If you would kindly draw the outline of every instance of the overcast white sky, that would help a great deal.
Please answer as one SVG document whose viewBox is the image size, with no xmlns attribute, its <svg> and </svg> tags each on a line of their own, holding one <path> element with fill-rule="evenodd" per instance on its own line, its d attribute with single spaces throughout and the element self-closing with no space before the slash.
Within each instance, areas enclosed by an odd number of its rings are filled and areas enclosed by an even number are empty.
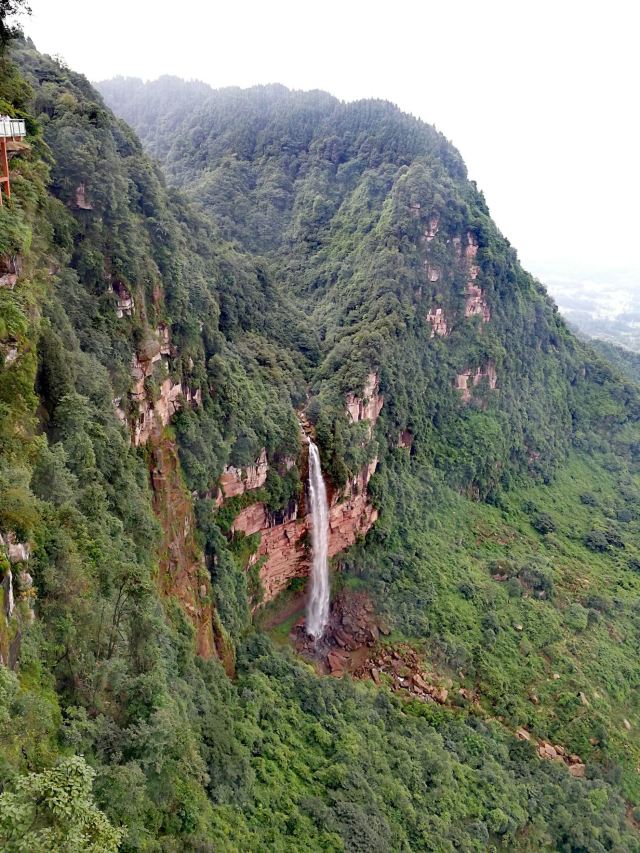
<svg viewBox="0 0 640 853">
<path fill-rule="evenodd" d="M 633 269 L 640 271 L 640 172 L 638 168 L 640 113 L 638 106 L 640 4 L 632 0 L 554 0 L 436 0 L 381 2 L 374 0 L 324 0 L 312 4 L 299 0 L 179 0 L 29 0 L 34 14 L 23 25 L 40 50 L 57 55 L 94 81 L 120 74 L 152 79 L 164 73 L 203 80 L 215 86 L 279 82 L 294 88 L 322 88 L 345 100 L 372 96 L 385 98 L 438 127 L 460 149 L 472 177 L 483 190 L 498 225 L 516 247 L 525 265 L 535 273 Z"/>
</svg>

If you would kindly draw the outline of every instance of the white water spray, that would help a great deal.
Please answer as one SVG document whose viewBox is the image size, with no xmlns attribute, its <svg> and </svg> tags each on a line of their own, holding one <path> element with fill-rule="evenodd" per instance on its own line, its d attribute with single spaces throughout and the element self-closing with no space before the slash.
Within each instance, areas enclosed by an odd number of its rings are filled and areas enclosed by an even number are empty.
<svg viewBox="0 0 640 853">
<path fill-rule="evenodd" d="M 311 590 L 307 608 L 306 629 L 308 634 L 315 639 L 321 638 L 328 621 L 330 593 L 328 562 L 328 544 L 329 522 L 327 496 L 317 446 L 309 440 L 309 487 L 312 521 L 312 560 Z"/>
<path fill-rule="evenodd" d="M 6 606 L 8 616 L 12 616 L 15 606 L 13 587 L 13 578 L 11 569 L 9 569 L 7 577 L 8 577 L 8 592 Z"/>
</svg>

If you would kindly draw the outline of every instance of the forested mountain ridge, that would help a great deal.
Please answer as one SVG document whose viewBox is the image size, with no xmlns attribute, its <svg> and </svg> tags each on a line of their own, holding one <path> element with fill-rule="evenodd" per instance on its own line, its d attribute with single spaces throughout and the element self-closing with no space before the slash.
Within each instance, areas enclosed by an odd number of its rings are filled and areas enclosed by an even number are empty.
<svg viewBox="0 0 640 853">
<path fill-rule="evenodd" d="M 242 250 L 263 252 L 289 303 L 299 303 L 323 342 L 314 374 L 348 393 L 373 369 L 381 368 L 382 391 L 387 391 L 383 419 L 393 410 L 394 422 L 385 431 L 412 429 L 436 457 L 440 435 L 425 430 L 437 417 L 439 434 L 450 419 L 456 440 L 446 440 L 443 465 L 452 466 L 452 444 L 464 470 L 458 477 L 485 494 L 494 487 L 496 473 L 508 478 L 512 465 L 490 466 L 474 478 L 472 468 L 494 455 L 546 475 L 565 454 L 572 430 L 583 419 L 597 429 L 598 412 L 581 402 L 584 377 L 604 386 L 612 378 L 569 333 L 541 286 L 522 270 L 514 251 L 491 222 L 483 197 L 468 180 L 460 155 L 442 135 L 388 103 L 371 101 L 344 104 L 324 93 L 291 92 L 280 86 L 215 91 L 165 77 L 153 83 L 117 78 L 99 85 L 110 103 L 143 130 L 143 139 L 161 159 L 171 180 L 184 188 Z M 485 443 L 491 433 L 480 405 L 460 415 L 459 394 L 453 389 L 466 370 L 485 372 L 490 364 L 497 373 L 493 409 L 509 410 L 499 426 L 506 440 L 496 449 Z M 634 407 L 632 391 L 615 382 L 607 391 Z M 171 96 L 180 85 L 180 106 Z M 479 455 L 474 445 L 484 432 Z M 393 352 L 395 338 L 400 340 L 400 352 Z M 436 395 L 429 388 L 432 382 L 439 385 Z"/>
<path fill-rule="evenodd" d="M 637 393 L 574 339 L 496 230 L 458 155 L 438 133 L 382 103 L 346 106 L 321 93 L 224 93 L 219 117 L 198 106 L 210 146 L 174 155 L 196 165 L 185 187 L 193 200 L 169 189 L 129 128 L 118 122 L 83 78 L 20 41 L 1 69 L 2 110 L 28 119 L 30 148 L 12 161 L 13 201 L 0 209 L 3 272 L 2 479 L 3 591 L 15 582 L 15 606 L 3 609 L 1 688 L 0 836 L 6 849 L 133 850 L 332 850 L 639 849 L 633 806 L 637 800 L 638 568 Z M 296 414 L 303 412 L 313 426 L 338 508 L 350 503 L 353 478 L 380 514 L 366 540 L 340 556 L 336 586 L 368 595 L 392 632 L 379 651 L 415 649 L 440 685 L 439 702 L 419 698 L 386 672 L 375 682 L 325 678 L 251 625 L 265 562 L 251 560 L 261 543 L 231 530 L 242 514 L 264 504 L 275 530 L 304 502 L 304 463 Z M 580 754 L 580 776 L 536 754 L 539 738 Z M 55 801 L 71 797 L 61 820 Z"/>
</svg>

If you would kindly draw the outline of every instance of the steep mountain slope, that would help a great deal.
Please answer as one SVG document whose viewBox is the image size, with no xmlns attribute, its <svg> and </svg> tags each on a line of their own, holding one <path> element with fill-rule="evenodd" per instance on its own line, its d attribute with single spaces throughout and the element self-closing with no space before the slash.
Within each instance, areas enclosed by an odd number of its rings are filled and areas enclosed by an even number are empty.
<svg viewBox="0 0 640 853">
<path fill-rule="evenodd" d="M 382 417 L 399 433 L 408 429 L 456 479 L 486 494 L 514 468 L 549 474 L 566 452 L 575 420 L 591 420 L 593 413 L 581 406 L 582 374 L 590 369 L 590 360 L 568 332 L 543 291 L 518 265 L 514 251 L 495 229 L 481 195 L 468 180 L 458 152 L 435 130 L 381 102 L 341 103 L 323 93 L 289 92 L 281 86 L 208 93 L 199 83 L 189 108 L 175 112 L 170 92 L 177 82 L 164 79 L 145 86 L 124 79 L 101 84 L 106 97 L 129 118 L 144 116 L 144 138 L 161 158 L 170 178 L 189 192 L 215 220 L 224 233 L 246 250 L 266 252 L 274 277 L 311 318 L 323 343 L 313 385 L 318 393 L 326 382 L 341 394 L 361 389 L 370 370 L 378 372 L 386 403 Z M 461 409 L 458 398 L 474 385 L 497 393 L 485 395 L 490 414 L 482 414 L 482 405 Z M 501 459 L 500 467 L 484 464 L 490 456 Z M 626 391 L 612 389 L 624 401 Z"/>
<path fill-rule="evenodd" d="M 494 227 L 457 154 L 439 134 L 382 103 L 345 107 L 323 93 L 227 92 L 198 107 L 203 88 L 172 82 L 182 107 L 157 117 L 178 135 L 198 126 L 207 146 L 165 153 L 200 206 L 169 189 L 128 128 L 113 116 L 87 81 L 20 41 L 0 74 L 0 110 L 27 118 L 29 147 L 12 160 L 12 201 L 1 207 L 0 529 L 2 539 L 0 838 L 5 849 L 51 850 L 50 829 L 71 850 L 331 850 L 640 849 L 632 806 L 637 802 L 638 566 L 637 394 L 574 340 Z M 250 610 L 307 572 L 305 462 L 297 416 L 317 437 L 331 489 L 332 540 L 345 600 L 355 588 L 371 597 L 391 636 L 366 652 L 400 663 L 363 680 L 321 678 L 308 664 L 252 627 Z M 403 664 L 417 654 L 439 685 L 436 702 L 405 686 L 421 684 Z M 549 739 L 579 760 L 541 760 L 536 740 Z"/>
<path fill-rule="evenodd" d="M 619 370 L 625 376 L 631 381 L 636 383 L 640 382 L 640 354 L 610 342 L 589 337 L 588 341 L 591 347 Z"/>
</svg>

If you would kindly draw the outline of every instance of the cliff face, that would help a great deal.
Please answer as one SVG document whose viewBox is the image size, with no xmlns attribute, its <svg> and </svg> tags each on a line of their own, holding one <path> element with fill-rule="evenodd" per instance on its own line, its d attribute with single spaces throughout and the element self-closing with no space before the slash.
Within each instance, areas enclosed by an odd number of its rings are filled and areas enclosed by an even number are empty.
<svg viewBox="0 0 640 853">
<path fill-rule="evenodd" d="M 260 563 L 259 574 L 265 601 L 269 601 L 285 589 L 293 578 L 308 576 L 311 564 L 310 537 L 311 514 L 294 501 L 284 513 L 271 513 L 263 502 L 256 502 L 243 509 L 236 518 L 231 529 L 232 533 L 241 533 L 247 536 L 260 534 L 260 546 L 250 558 L 249 566 Z M 328 488 L 329 502 L 329 556 L 332 557 L 354 544 L 358 538 L 365 535 L 377 519 L 378 513 L 371 503 L 367 491 L 368 484 L 377 467 L 378 459 L 374 458 L 339 490 Z M 362 395 L 348 394 L 346 400 L 346 412 L 352 422 L 367 422 L 371 436 L 384 403 L 376 373 L 370 373 L 367 378 Z M 254 483 L 262 484 L 266 478 L 266 457 L 264 462 L 249 468 L 246 472 L 234 471 L 232 483 L 246 484 L 246 490 L 259 487 L 248 485 Z"/>
<path fill-rule="evenodd" d="M 153 496 L 153 509 L 163 531 L 159 554 L 158 588 L 163 595 L 177 599 L 195 628 L 196 651 L 201 657 L 210 658 L 216 651 L 213 626 L 215 622 L 211 585 L 203 554 L 195 539 L 196 524 L 191 496 L 183 485 L 176 442 L 168 436 L 166 429 L 173 417 L 184 405 L 199 406 L 203 402 L 200 389 L 192 390 L 186 382 L 173 380 L 170 374 L 170 357 L 177 354 L 171 344 L 170 328 L 164 323 L 149 331 L 144 345 L 133 355 L 130 372 L 131 383 L 125 412 L 122 398 L 114 399 L 114 405 L 119 419 L 128 429 L 133 446 L 148 446 L 150 479 Z M 117 298 L 116 315 L 119 320 L 136 314 L 136 301 L 122 284 L 113 288 Z M 223 637 L 218 637 L 217 649 L 225 655 Z M 137 303 L 144 305 L 144 298 L 140 296 Z"/>
<path fill-rule="evenodd" d="M 210 580 L 205 566 L 204 557 L 195 540 L 196 527 L 191 499 L 182 482 L 178 465 L 177 449 L 174 441 L 164 435 L 155 437 L 150 444 L 150 472 L 153 495 L 153 510 L 162 527 L 163 534 L 159 557 L 158 587 L 164 595 L 176 597 L 193 623 L 196 633 L 196 647 L 198 654 L 209 659 L 215 652 L 212 622 L 213 613 Z"/>
<path fill-rule="evenodd" d="M 29 562 L 31 555 L 29 544 L 18 540 L 14 532 L 8 532 L 4 537 L 0 535 L 0 574 L 3 578 L 0 582 L 0 664 L 15 668 L 19 658 L 20 644 L 23 627 L 31 623 L 34 617 L 33 606 L 35 595 L 32 576 L 29 571 Z"/>
<path fill-rule="evenodd" d="M 462 401 L 466 403 L 471 402 L 473 389 L 485 383 L 489 390 L 495 390 L 497 386 L 497 375 L 495 366 L 492 362 L 488 362 L 485 366 L 479 367 L 474 371 L 469 369 L 457 375 L 455 385 L 456 389 L 460 392 Z"/>
<path fill-rule="evenodd" d="M 169 424 L 172 418 L 184 404 L 194 406 L 201 405 L 202 397 L 200 389 L 193 390 L 187 383 L 173 380 L 169 373 L 171 349 L 170 340 L 170 331 L 166 325 L 160 325 L 154 332 L 144 351 L 134 353 L 131 363 L 131 386 L 128 393 L 129 407 L 129 415 L 124 411 L 121 397 L 114 400 L 117 414 L 122 423 L 129 425 L 133 444 L 137 446 L 145 444 L 154 432 Z M 117 307 L 117 315 L 120 319 L 124 316 Z"/>
<path fill-rule="evenodd" d="M 255 465 L 242 468 L 226 465 L 220 478 L 220 484 L 215 501 L 217 506 L 221 506 L 225 499 L 241 495 L 248 491 L 259 489 L 265 484 L 269 467 L 265 448 L 263 448 Z"/>
</svg>

